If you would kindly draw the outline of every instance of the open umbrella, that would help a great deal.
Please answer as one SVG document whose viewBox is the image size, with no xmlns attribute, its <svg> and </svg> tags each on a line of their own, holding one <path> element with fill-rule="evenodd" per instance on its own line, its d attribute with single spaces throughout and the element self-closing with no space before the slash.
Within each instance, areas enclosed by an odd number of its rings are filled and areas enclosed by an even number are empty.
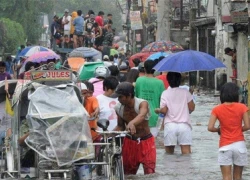
<svg viewBox="0 0 250 180">
<path fill-rule="evenodd" d="M 38 63 L 47 61 L 49 59 L 58 59 L 61 57 L 55 53 L 55 52 L 51 50 L 49 51 L 45 51 L 37 52 L 32 55 L 25 60 L 27 61 L 25 61 L 20 69 L 19 73 L 21 73 L 25 71 L 25 66 L 28 61 L 30 61 Z"/>
<path fill-rule="evenodd" d="M 156 53 L 155 53 L 151 55 L 146 59 L 149 60 L 153 60 L 157 59 L 162 56 L 166 57 L 170 54 L 172 53 L 170 52 L 166 53 L 168 52 L 158 52 Z"/>
<path fill-rule="evenodd" d="M 46 61 L 49 59 L 58 59 L 61 57 L 54 52 L 52 51 L 42 51 L 40 52 L 35 53 L 29 57 L 28 58 L 25 62 L 26 65 L 26 62 L 30 61 L 38 63 Z"/>
<path fill-rule="evenodd" d="M 80 47 L 75 49 L 69 54 L 69 57 L 81 57 L 86 58 L 95 56 L 99 54 L 100 52 L 97 50 L 93 48 L 84 47 Z"/>
<path fill-rule="evenodd" d="M 130 67 L 134 67 L 134 65 L 133 60 L 137 58 L 140 59 L 141 62 L 144 62 L 150 55 L 154 53 L 155 52 L 141 52 L 137 53 L 133 55 L 129 58 L 129 65 Z"/>
<path fill-rule="evenodd" d="M 82 81 L 87 80 L 94 77 L 94 72 L 97 67 L 104 66 L 104 63 L 102 62 L 85 62 L 78 71 L 79 77 L 80 80 Z"/>
<path fill-rule="evenodd" d="M 81 57 L 69 57 L 67 60 L 68 64 L 72 70 L 77 72 L 84 63 L 85 61 L 85 59 Z"/>
<path fill-rule="evenodd" d="M 145 46 L 141 51 L 142 52 L 164 52 L 168 51 L 175 52 L 182 51 L 184 50 L 183 47 L 175 42 L 169 41 L 156 41 L 154 42 L 153 42 Z"/>
<path fill-rule="evenodd" d="M 34 53 L 46 51 L 53 51 L 49 49 L 42 46 L 29 46 L 25 48 L 20 52 L 19 57 L 28 57 L 34 54 Z"/>
<path fill-rule="evenodd" d="M 179 73 L 195 71 L 211 71 L 218 68 L 226 68 L 226 67 L 221 61 L 210 55 L 206 53 L 198 51 L 191 50 L 187 50 L 185 51 L 179 52 L 172 54 L 171 54 L 158 63 L 154 68 L 156 70 L 160 72 L 166 71 L 173 72 L 179 72 Z"/>
</svg>

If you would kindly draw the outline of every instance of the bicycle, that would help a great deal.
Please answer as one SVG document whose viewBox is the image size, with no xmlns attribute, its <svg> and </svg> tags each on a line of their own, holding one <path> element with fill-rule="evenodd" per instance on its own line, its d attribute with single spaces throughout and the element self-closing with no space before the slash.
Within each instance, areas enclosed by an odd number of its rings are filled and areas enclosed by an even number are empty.
<svg viewBox="0 0 250 180">
<path fill-rule="evenodd" d="M 101 146 L 99 152 L 96 156 L 95 162 L 75 163 L 75 165 L 91 165 L 92 167 L 91 174 L 93 170 L 93 166 L 95 166 L 97 176 L 103 176 L 103 175 L 110 180 L 124 180 L 123 162 L 122 155 L 122 146 L 121 148 L 122 142 L 122 137 L 124 136 L 109 137 L 109 135 L 113 135 L 115 134 L 119 135 L 126 134 L 129 132 L 127 131 L 108 131 L 107 129 L 109 125 L 109 120 L 104 119 L 100 119 L 99 121 L 98 119 L 97 125 L 104 131 L 100 131 L 95 129 L 91 129 L 102 135 L 103 135 L 103 142 L 97 143 L 93 143 L 94 146 Z"/>
</svg>

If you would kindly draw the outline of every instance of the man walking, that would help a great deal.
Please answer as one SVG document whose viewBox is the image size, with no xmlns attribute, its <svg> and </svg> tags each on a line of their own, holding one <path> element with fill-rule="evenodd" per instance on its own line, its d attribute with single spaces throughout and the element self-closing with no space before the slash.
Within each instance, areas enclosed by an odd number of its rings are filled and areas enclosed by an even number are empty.
<svg viewBox="0 0 250 180">
<path fill-rule="evenodd" d="M 144 62 L 145 76 L 143 76 L 139 77 L 136 81 L 136 90 L 135 88 L 136 97 L 144 99 L 148 101 L 150 108 L 151 118 L 150 116 L 149 122 L 150 130 L 152 134 L 156 137 L 158 133 L 158 130 L 156 126 L 158 118 L 158 116 L 154 111 L 154 109 L 159 107 L 160 105 L 160 101 L 161 95 L 162 93 L 165 89 L 164 85 L 162 81 L 154 77 L 154 75 L 153 75 L 155 70 L 152 68 L 155 66 L 155 62 L 151 60 L 148 60 Z"/>
<path fill-rule="evenodd" d="M 124 166 L 124 174 L 136 174 L 140 164 L 143 164 L 144 174 L 150 174 L 155 173 L 156 157 L 156 151 L 155 142 L 154 138 L 151 133 L 148 125 L 148 121 L 150 116 L 149 106 L 147 101 L 145 100 L 134 97 L 134 87 L 131 83 L 127 82 L 123 82 L 118 85 L 115 94 L 118 98 L 119 103 L 115 106 L 115 110 L 117 114 L 118 118 L 118 123 L 114 131 L 121 130 L 127 130 L 131 133 L 125 137 L 122 149 L 122 153 Z"/>
</svg>

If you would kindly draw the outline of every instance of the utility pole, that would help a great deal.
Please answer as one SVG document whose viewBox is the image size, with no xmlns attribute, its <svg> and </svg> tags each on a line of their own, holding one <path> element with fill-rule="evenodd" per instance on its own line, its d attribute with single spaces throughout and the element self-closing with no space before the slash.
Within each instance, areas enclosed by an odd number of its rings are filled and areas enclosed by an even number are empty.
<svg viewBox="0 0 250 180">
<path fill-rule="evenodd" d="M 189 15 L 189 29 L 190 45 L 190 49 L 193 50 L 197 50 L 197 44 L 196 46 L 197 40 L 197 33 L 196 26 L 195 28 L 192 24 L 193 20 L 194 22 L 196 18 L 196 9 L 191 7 Z"/>
<path fill-rule="evenodd" d="M 170 41 L 171 21 L 170 14 L 171 16 L 171 0 L 158 0 L 157 11 L 157 35 L 156 40 L 161 40 Z"/>
<path fill-rule="evenodd" d="M 189 20 L 189 49 L 193 50 L 197 50 L 197 33 L 196 26 L 195 28 L 192 24 L 194 20 L 195 22 L 196 16 L 196 9 L 192 6 L 190 7 Z M 199 74 L 199 72 L 190 72 L 189 75 L 190 79 L 189 77 L 189 84 L 190 86 L 195 85 L 196 85 L 198 81 L 197 82 L 197 77 Z"/>
<path fill-rule="evenodd" d="M 248 15 L 248 64 L 250 63 L 250 14 L 248 13 L 249 17 Z M 248 92 L 250 92 L 250 65 L 248 65 L 248 78 L 247 77 L 248 81 Z M 250 3 L 247 2 L 249 1 L 246 1 L 248 9 L 248 11 L 249 13 L 250 7 Z M 248 104 L 248 108 L 250 105 L 250 96 L 248 96 L 248 101 L 247 99 Z"/>
<path fill-rule="evenodd" d="M 130 16 L 131 0 L 127 0 L 127 8 L 128 8 L 126 20 L 127 30 L 127 44 L 126 51 L 129 50 L 130 50 L 130 31 L 131 27 Z"/>
</svg>

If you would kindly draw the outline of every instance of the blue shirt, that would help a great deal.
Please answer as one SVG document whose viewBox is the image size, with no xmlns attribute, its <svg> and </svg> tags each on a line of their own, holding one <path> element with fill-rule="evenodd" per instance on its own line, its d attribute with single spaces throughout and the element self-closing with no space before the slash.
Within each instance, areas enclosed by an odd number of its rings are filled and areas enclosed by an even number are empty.
<svg viewBox="0 0 250 180">
<path fill-rule="evenodd" d="M 13 63 L 10 61 L 5 61 L 6 67 L 6 72 L 10 74 L 13 74 L 13 68 L 12 70 Z"/>
<path fill-rule="evenodd" d="M 75 18 L 73 24 L 75 27 L 75 31 L 78 32 L 83 32 L 84 22 L 84 21 L 83 17 L 79 16 Z"/>
</svg>

